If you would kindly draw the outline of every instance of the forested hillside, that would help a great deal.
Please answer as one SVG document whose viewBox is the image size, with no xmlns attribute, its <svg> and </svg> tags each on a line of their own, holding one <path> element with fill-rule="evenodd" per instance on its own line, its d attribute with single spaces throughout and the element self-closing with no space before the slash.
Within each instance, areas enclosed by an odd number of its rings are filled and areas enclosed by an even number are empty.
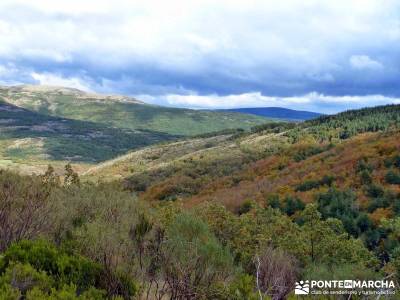
<svg viewBox="0 0 400 300">
<path fill-rule="evenodd" d="M 231 128 L 239 128 L 248 129 L 255 125 L 265 123 L 265 118 L 251 115 L 222 112 L 200 111 L 196 110 L 172 108 L 146 104 L 133 98 L 121 96 L 106 96 L 87 93 L 74 89 L 40 86 L 18 86 L 14 87 L 0 87 L 0 97 L 5 101 L 20 107 L 47 115 L 85 121 L 89 121 L 108 126 L 139 131 L 145 130 L 159 132 L 172 135 L 188 136 Z"/>
<path fill-rule="evenodd" d="M 386 106 L 344 113 L 298 124 L 279 122 L 253 127 L 251 131 L 226 131 L 144 148 L 98 165 L 79 175 L 74 170 L 74 166 L 66 165 L 64 177 L 59 177 L 51 167 L 41 176 L 22 176 L 6 171 L 0 172 L 0 242 L 0 295 L 12 300 L 21 295 L 27 299 L 58 299 L 63 296 L 72 299 L 222 299 L 284 299 L 293 297 L 294 281 L 310 279 L 347 279 L 368 280 L 390 278 L 398 283 L 400 278 L 400 147 L 399 106 Z"/>
<path fill-rule="evenodd" d="M 309 127 L 312 133 L 323 139 L 330 139 L 336 137 L 342 139 L 346 139 L 359 133 L 368 132 L 384 131 L 393 128 L 398 128 L 400 124 L 400 105 L 388 105 L 384 106 L 380 106 L 371 108 L 366 108 L 358 110 L 353 110 L 341 113 L 331 116 L 324 116 L 305 122 L 302 127 L 306 128 Z"/>
<path fill-rule="evenodd" d="M 85 93 L 79 90 L 59 87 L 39 86 L 17 86 L 13 87 L 0 87 L 0 166 L 19 170 L 25 173 L 36 173 L 45 172 L 46 165 L 50 163 L 55 166 L 57 171 L 69 161 L 78 164 L 79 170 L 86 170 L 88 166 L 117 157 L 131 150 L 184 137 L 207 133 L 217 130 L 231 130 L 240 129 L 247 130 L 253 126 L 267 122 L 264 118 L 242 114 L 209 112 L 163 107 L 145 104 L 133 98 L 122 96 L 111 96 Z"/>
<path fill-rule="evenodd" d="M 84 163 L 95 163 L 121 155 L 131 149 L 168 140 L 176 139 L 177 136 L 146 130 L 133 130 L 110 127 L 96 123 L 49 116 L 30 111 L 4 102 L 0 100 L 0 166 L 6 167 L 21 166 L 27 172 L 38 171 L 49 163 L 64 164 L 69 161 Z"/>
<path fill-rule="evenodd" d="M 322 114 L 313 112 L 297 110 L 290 109 L 278 107 L 255 107 L 253 108 L 245 108 L 223 109 L 218 110 L 221 111 L 228 111 L 249 114 L 251 114 L 268 118 L 272 118 L 290 121 L 303 121 L 316 118 Z"/>
</svg>

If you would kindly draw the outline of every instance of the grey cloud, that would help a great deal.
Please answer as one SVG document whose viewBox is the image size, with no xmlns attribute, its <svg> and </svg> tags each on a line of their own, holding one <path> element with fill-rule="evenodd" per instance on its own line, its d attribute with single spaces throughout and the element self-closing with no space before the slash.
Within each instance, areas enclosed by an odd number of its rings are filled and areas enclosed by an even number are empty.
<svg viewBox="0 0 400 300">
<path fill-rule="evenodd" d="M 176 0 L 167 2 L 151 1 L 141 3 L 121 0 L 109 1 L 99 1 L 97 7 L 90 7 L 90 1 L 59 1 L 57 6 L 47 1 L 4 0 L 0 5 L 0 66 L 8 66 L 9 72 L 0 71 L 0 83 L 34 82 L 64 78 L 66 83 L 79 81 L 90 89 L 102 92 L 149 95 L 153 99 L 162 99 L 166 95 L 239 95 L 257 92 L 265 96 L 285 98 L 307 95 L 312 92 L 335 97 L 382 95 L 388 97 L 400 97 L 400 2 L 393 0 L 386 1 L 370 0 L 360 7 L 359 2 L 342 0 L 325 2 L 317 1 L 275 1 L 257 0 L 250 4 L 246 1 L 206 1 L 198 2 Z M 316 108 L 329 104 L 316 101 Z M 34 73 L 44 75 L 35 79 Z"/>
</svg>

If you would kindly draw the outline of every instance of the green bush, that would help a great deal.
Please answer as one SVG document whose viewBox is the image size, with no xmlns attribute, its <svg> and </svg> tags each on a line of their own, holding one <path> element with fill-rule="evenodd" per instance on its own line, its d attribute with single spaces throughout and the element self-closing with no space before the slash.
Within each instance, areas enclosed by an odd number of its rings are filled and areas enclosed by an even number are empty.
<svg viewBox="0 0 400 300">
<path fill-rule="evenodd" d="M 380 186 L 376 184 L 372 184 L 367 187 L 366 192 L 369 197 L 375 198 L 382 197 L 384 194 L 384 189 Z"/>
<path fill-rule="evenodd" d="M 356 264 L 340 264 L 333 266 L 329 266 L 322 264 L 311 264 L 304 270 L 303 279 L 315 280 L 316 277 L 319 280 L 344 280 L 348 279 L 359 280 L 368 280 L 379 279 L 379 275 L 372 270 L 367 268 L 364 266 Z"/>
<path fill-rule="evenodd" d="M 258 294 L 255 290 L 256 285 L 255 278 L 252 276 L 248 274 L 241 274 L 235 277 L 235 278 L 230 284 L 228 288 L 229 295 L 226 300 L 255 300 L 259 299 L 259 295 Z"/>
<path fill-rule="evenodd" d="M 308 158 L 312 156 L 323 152 L 328 149 L 326 148 L 328 147 L 322 147 L 318 145 L 314 145 L 301 149 L 300 149 L 295 153 L 293 157 L 296 162 L 299 162 Z"/>
<path fill-rule="evenodd" d="M 49 291 L 54 284 L 54 280 L 50 277 L 43 271 L 38 271 L 29 264 L 24 264 L 12 262 L 13 263 L 9 264 L 0 278 L 0 286 L 12 285 L 14 288 L 18 289 L 20 293 L 25 294 L 29 290 L 35 287 L 41 290 Z"/>
<path fill-rule="evenodd" d="M 308 191 L 313 189 L 324 185 L 331 186 L 336 177 L 332 176 L 325 175 L 322 179 L 318 180 L 308 180 L 297 186 L 295 190 L 298 191 Z"/>
<path fill-rule="evenodd" d="M 57 290 L 53 288 L 50 292 L 45 292 L 37 288 L 32 289 L 27 293 L 26 300 L 103 300 L 107 299 L 104 291 L 97 290 L 92 288 L 84 292 L 79 295 L 78 294 L 76 286 L 72 285 L 65 285 Z M 117 299 L 116 297 L 112 299 Z"/>
<path fill-rule="evenodd" d="M 295 128 L 297 124 L 296 123 L 282 122 L 272 122 L 264 124 L 263 124 L 252 127 L 251 130 L 252 133 L 258 133 L 266 131 L 269 132 L 274 133 L 278 133 L 282 132 L 286 130 Z"/>
<path fill-rule="evenodd" d="M 281 210 L 289 216 L 293 215 L 296 211 L 300 211 L 304 209 L 305 207 L 304 203 L 299 199 L 294 197 L 288 196 L 285 199 L 281 208 Z"/>
<path fill-rule="evenodd" d="M 366 214 L 359 211 L 355 204 L 357 199 L 355 194 L 353 191 L 349 190 L 342 191 L 332 187 L 328 192 L 317 195 L 316 199 L 318 204 L 318 209 L 321 213 L 323 218 L 336 218 L 342 221 L 344 227 L 348 233 L 357 236 L 363 232 L 367 231 L 372 225 L 372 223 Z"/>
<path fill-rule="evenodd" d="M 5 300 L 11 300 L 20 299 L 22 295 L 21 296 L 21 292 L 18 289 L 14 288 L 9 284 L 4 284 L 6 285 L 0 285 L 0 299 Z"/>
<path fill-rule="evenodd" d="M 400 169 L 400 155 L 396 155 L 393 157 L 391 157 L 385 160 L 384 163 L 387 168 L 393 167 L 397 167 L 396 168 Z"/>
<path fill-rule="evenodd" d="M 388 171 L 385 177 L 386 182 L 390 184 L 400 184 L 400 174 L 391 170 L 389 171 Z"/>
<path fill-rule="evenodd" d="M 282 201 L 280 200 L 279 195 L 273 194 L 272 194 L 267 197 L 266 203 L 267 207 L 278 209 L 283 213 L 288 214 L 286 215 L 290 216 L 294 215 L 297 211 L 299 211 L 303 210 L 305 206 L 303 202 L 299 198 L 290 196 L 286 196 Z"/>
<path fill-rule="evenodd" d="M 253 207 L 254 206 L 253 201 L 249 200 L 247 200 L 243 202 L 238 209 L 238 211 L 237 211 L 239 215 L 244 214 L 249 212 Z"/>
<path fill-rule="evenodd" d="M 380 198 L 375 198 L 371 199 L 369 205 L 368 203 L 367 211 L 370 213 L 374 212 L 376 209 L 381 208 L 386 208 L 390 206 L 390 203 L 388 199 L 384 197 L 378 197 Z"/>
<path fill-rule="evenodd" d="M 7 249 L 3 255 L 0 272 L 2 273 L 14 263 L 28 264 L 40 272 L 45 272 L 56 280 L 56 286 L 60 286 L 64 284 L 75 284 L 81 290 L 86 290 L 92 286 L 98 286 L 100 281 L 101 273 L 101 269 L 99 265 L 83 257 L 73 255 L 69 255 L 58 249 L 47 241 L 40 240 L 38 241 L 28 241 L 27 240 L 13 244 Z"/>
<path fill-rule="evenodd" d="M 269 207 L 280 209 L 281 205 L 280 202 L 279 195 L 275 194 L 271 194 L 267 196 L 266 202 L 266 206 L 271 206 Z"/>
<path fill-rule="evenodd" d="M 359 177 L 360 175 L 361 183 L 363 184 L 370 185 L 372 182 L 372 177 L 369 171 L 365 170 L 363 170 L 362 172 L 361 170 Z"/>
<path fill-rule="evenodd" d="M 197 217 L 190 214 L 184 213 L 178 215 L 172 223 L 168 227 L 166 232 L 167 238 L 164 244 L 163 249 L 162 270 L 168 285 L 170 293 L 178 298 L 185 298 L 194 293 L 207 299 L 209 285 L 223 281 L 230 275 L 233 269 L 233 263 L 232 258 L 228 250 L 222 246 L 210 231 L 207 225 Z"/>
</svg>

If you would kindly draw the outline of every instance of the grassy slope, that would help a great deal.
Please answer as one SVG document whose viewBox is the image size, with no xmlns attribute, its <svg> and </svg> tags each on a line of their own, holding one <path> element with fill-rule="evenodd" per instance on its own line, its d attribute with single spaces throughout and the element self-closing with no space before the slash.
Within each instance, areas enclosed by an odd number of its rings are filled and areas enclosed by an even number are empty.
<svg viewBox="0 0 400 300">
<path fill-rule="evenodd" d="M 222 145 L 225 145 L 229 136 L 225 135 L 207 138 L 201 138 L 191 139 L 159 145 L 150 146 L 137 151 L 133 151 L 124 155 L 97 165 L 87 171 L 82 175 L 92 179 L 99 179 L 107 181 L 111 181 L 117 179 L 126 178 L 134 174 L 153 169 L 156 170 L 170 166 L 184 160 L 186 156 L 192 157 L 193 155 L 207 151 L 214 151 L 217 149 L 221 149 Z"/>
<path fill-rule="evenodd" d="M 176 135 L 193 135 L 230 128 L 239 128 L 247 129 L 266 122 L 265 118 L 249 115 L 225 112 L 198 111 L 194 110 L 163 107 L 145 104 L 132 98 L 122 97 L 111 97 L 87 94 L 76 90 L 70 89 L 44 88 L 28 87 L 23 87 L 4 88 L 0 89 L 0 97 L 17 106 L 49 115 L 79 120 L 90 121 L 120 128 L 148 130 Z"/>
<path fill-rule="evenodd" d="M 113 128 L 91 122 L 74 120 L 43 115 L 5 103 L 0 101 L 0 149 L 1 165 L 11 167 L 16 163 L 32 165 L 44 165 L 49 162 L 66 161 L 93 163 L 112 158 L 122 154 L 130 149 L 163 141 L 174 138 L 170 135 L 155 132 Z"/>
<path fill-rule="evenodd" d="M 107 174 L 113 174 L 117 177 L 127 177 L 131 172 L 125 172 L 130 164 L 136 172 L 143 171 L 144 167 L 136 168 L 140 164 L 148 165 L 145 156 L 165 151 L 161 149 L 174 149 L 174 153 L 178 153 L 175 157 L 170 155 L 165 158 L 161 155 L 159 159 L 155 159 L 151 166 L 153 169 L 157 161 L 162 168 L 167 162 L 183 159 L 181 150 L 187 155 L 196 155 L 197 151 L 205 151 L 215 156 L 219 156 L 223 157 L 235 152 L 257 157 L 258 156 L 267 156 L 280 150 L 292 147 L 294 152 L 298 148 L 302 148 L 301 144 L 325 144 L 331 142 L 339 144 L 343 142 L 343 136 L 346 132 L 346 138 L 365 132 L 375 132 L 384 130 L 390 127 L 395 129 L 400 127 L 400 105 L 390 105 L 373 108 L 345 112 L 332 116 L 326 116 L 299 124 L 292 129 L 275 129 L 263 126 L 258 132 L 234 136 L 218 137 L 212 138 L 213 143 L 212 147 L 204 147 L 207 140 L 196 139 L 183 142 L 163 145 L 162 147 L 154 146 L 139 152 L 133 152 L 114 161 L 107 162 L 91 170 L 88 174 L 97 174 L 100 176 Z M 263 127 L 267 128 L 262 131 Z"/>
<path fill-rule="evenodd" d="M 75 89 L 40 86 L 20 86 L 16 87 L 0 87 L 0 129 L 2 133 L 0 140 L 0 167 L 13 167 L 23 165 L 23 170 L 29 173 L 41 170 L 50 162 L 54 165 L 60 165 L 70 161 L 81 164 L 92 164 L 114 158 L 131 150 L 162 142 L 174 140 L 182 136 L 206 133 L 213 131 L 239 127 L 246 129 L 258 124 L 265 123 L 266 119 L 247 115 L 227 113 L 202 112 L 192 110 L 169 108 L 148 105 L 132 98 L 121 96 L 106 96 L 86 93 Z M 85 165 L 77 167 L 83 170 Z"/>
</svg>

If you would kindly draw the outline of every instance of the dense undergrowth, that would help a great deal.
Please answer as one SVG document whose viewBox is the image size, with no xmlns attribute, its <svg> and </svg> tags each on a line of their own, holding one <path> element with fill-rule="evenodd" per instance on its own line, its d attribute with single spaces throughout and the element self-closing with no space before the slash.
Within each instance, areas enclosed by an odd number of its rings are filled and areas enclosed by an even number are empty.
<svg viewBox="0 0 400 300">
<path fill-rule="evenodd" d="M 6 299 L 106 299 L 261 299 L 283 299 L 293 297 L 294 281 L 309 279 L 351 279 L 366 280 L 390 278 L 398 282 L 400 278 L 400 134 L 398 126 L 398 105 L 345 113 L 297 125 L 282 123 L 259 126 L 250 132 L 222 132 L 223 136 L 210 134 L 206 136 L 140 151 L 115 162 L 119 167 L 113 169 L 113 163 L 95 172 L 119 171 L 128 168 L 122 181 L 93 182 L 77 175 L 69 164 L 61 180 L 50 167 L 43 176 L 22 176 L 4 170 L 0 174 L 0 295 Z"/>
<path fill-rule="evenodd" d="M 344 277 L 379 278 L 396 269 L 397 262 L 394 249 L 393 259 L 383 267 L 381 260 L 358 239 L 348 234 L 341 222 L 320 212 L 318 205 L 308 205 L 292 219 L 277 208 L 264 207 L 252 202 L 239 213 L 232 213 L 220 204 L 209 202 L 186 210 L 177 202 L 163 202 L 150 206 L 115 184 L 84 184 L 68 165 L 65 178 L 62 184 L 51 168 L 44 176 L 26 177 L 5 171 L 0 172 L 0 212 L 1 216 L 0 239 L 0 294 L 3 299 L 17 299 L 22 296 L 26 299 L 133 299 L 138 298 L 161 299 L 165 297 L 176 299 L 258 299 L 258 292 L 278 300 L 291 294 L 295 279 L 313 277 L 318 270 Z M 394 242 L 396 238 L 391 238 L 393 223 L 389 222 L 380 228 L 387 232 L 387 242 Z M 256 272 L 260 275 L 257 288 L 255 276 Z"/>
</svg>

